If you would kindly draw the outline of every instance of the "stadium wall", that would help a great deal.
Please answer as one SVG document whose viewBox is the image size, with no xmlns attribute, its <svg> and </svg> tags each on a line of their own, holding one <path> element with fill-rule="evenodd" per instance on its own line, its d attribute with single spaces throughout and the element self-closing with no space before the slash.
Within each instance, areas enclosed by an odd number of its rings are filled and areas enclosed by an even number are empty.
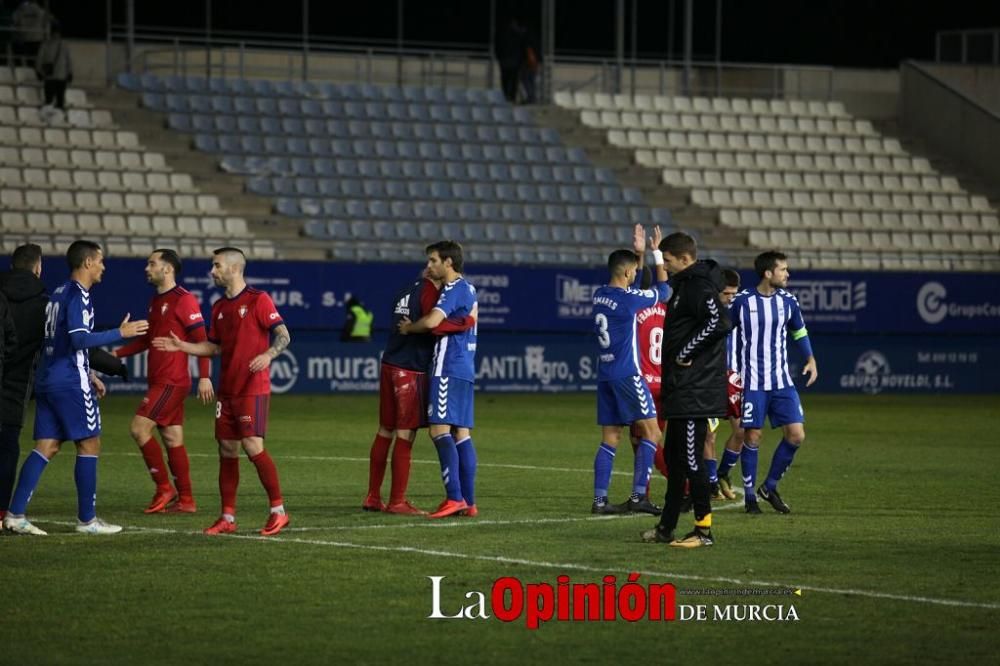
<svg viewBox="0 0 1000 666">
<path fill-rule="evenodd" d="M 821 369 L 817 392 L 913 392 L 1000 393 L 1000 373 L 988 370 L 1000 367 L 1000 299 L 992 288 L 996 276 L 983 274 L 854 272 L 794 272 L 788 288 L 799 298 Z M 418 275 L 421 267 L 409 264 L 336 264 L 328 262 L 256 262 L 251 264 L 247 282 L 269 292 L 292 331 L 293 345 L 271 366 L 276 392 L 315 393 L 377 389 L 378 361 L 396 292 Z M 469 267 L 466 275 L 478 288 L 480 300 L 479 389 L 486 391 L 554 392 L 591 390 L 595 374 L 590 305 L 593 291 L 605 281 L 603 269 L 564 269 L 487 265 Z M 127 310 L 135 320 L 146 312 L 151 289 L 135 278 L 143 273 L 145 260 L 108 258 L 104 282 L 92 290 L 99 328 L 116 327 Z M 351 294 L 361 299 L 375 314 L 376 339 L 371 343 L 340 343 L 338 334 L 344 320 L 344 303 Z M 208 260 L 187 260 L 181 283 L 198 297 L 206 314 L 221 292 L 210 283 Z M 66 278 L 65 269 L 47 268 L 43 275 L 51 289 Z M 145 378 L 143 359 L 133 359 L 132 375 L 137 379 Z M 803 361 L 792 344 L 790 354 L 795 374 Z M 744 285 L 755 284 L 754 276 L 744 272 Z M 135 382 L 115 390 L 141 390 Z"/>
</svg>

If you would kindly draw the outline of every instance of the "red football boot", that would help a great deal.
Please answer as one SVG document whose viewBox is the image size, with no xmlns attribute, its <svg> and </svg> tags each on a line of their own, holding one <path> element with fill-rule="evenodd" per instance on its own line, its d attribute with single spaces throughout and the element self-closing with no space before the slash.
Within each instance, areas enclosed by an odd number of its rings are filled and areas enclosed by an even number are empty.
<svg viewBox="0 0 1000 666">
<path fill-rule="evenodd" d="M 439 506 L 436 511 L 428 515 L 428 519 L 434 519 L 446 517 L 468 509 L 469 505 L 464 500 L 457 500 L 445 499 Z"/>
</svg>

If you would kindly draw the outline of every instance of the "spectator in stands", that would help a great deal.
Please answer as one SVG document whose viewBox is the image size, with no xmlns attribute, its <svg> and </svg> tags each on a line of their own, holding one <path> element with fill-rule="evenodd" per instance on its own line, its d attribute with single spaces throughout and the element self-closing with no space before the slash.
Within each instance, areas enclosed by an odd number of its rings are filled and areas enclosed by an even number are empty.
<svg viewBox="0 0 1000 666">
<path fill-rule="evenodd" d="M 341 337 L 341 342 L 369 342 L 371 338 L 371 330 L 374 317 L 373 313 L 365 308 L 361 301 L 352 295 L 346 303 L 347 314 Z"/>
<path fill-rule="evenodd" d="M 15 10 L 12 16 L 13 38 L 13 45 L 15 57 L 15 64 L 30 67 L 34 65 L 32 61 L 45 37 L 46 28 L 50 19 L 47 11 L 34 0 L 24 0 Z"/>
<path fill-rule="evenodd" d="M 52 115 L 56 113 L 65 111 L 65 99 L 67 86 L 73 81 L 72 63 L 68 48 L 62 40 L 61 31 L 57 23 L 53 23 L 49 36 L 38 49 L 35 67 L 38 78 L 43 81 L 44 89 L 44 96 L 43 117 Z"/>
<path fill-rule="evenodd" d="M 523 104 L 535 104 L 537 100 L 538 77 L 541 70 L 541 50 L 539 45 L 531 32 L 525 31 L 524 39 L 525 47 L 525 53 L 520 72 L 520 82 L 523 89 Z"/>
<path fill-rule="evenodd" d="M 505 97 L 511 104 L 516 103 L 520 76 L 525 57 L 526 47 L 526 31 L 516 18 L 511 18 L 509 24 L 502 30 L 497 39 L 496 46 L 496 53 L 501 75 L 501 86 Z"/>
</svg>

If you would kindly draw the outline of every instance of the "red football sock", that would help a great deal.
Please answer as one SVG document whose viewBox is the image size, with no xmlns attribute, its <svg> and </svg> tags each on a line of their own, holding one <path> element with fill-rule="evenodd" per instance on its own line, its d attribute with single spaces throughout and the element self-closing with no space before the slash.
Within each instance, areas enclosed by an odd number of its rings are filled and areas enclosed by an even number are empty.
<svg viewBox="0 0 1000 666">
<path fill-rule="evenodd" d="M 278 475 L 276 467 L 268 452 L 265 450 L 255 456 L 250 457 L 250 461 L 255 465 L 261 482 L 265 489 L 268 495 L 271 507 L 279 506 L 283 504 Z"/>
<path fill-rule="evenodd" d="M 170 488 L 170 483 L 168 474 L 160 446 L 155 438 L 150 438 L 147 442 L 140 447 L 147 468 L 158 489 L 166 490 Z"/>
<path fill-rule="evenodd" d="M 654 465 L 659 472 L 666 478 L 668 474 L 667 466 L 665 461 L 664 450 L 662 446 L 658 445 L 654 457 Z"/>
<path fill-rule="evenodd" d="M 185 446 L 182 444 L 177 447 L 167 447 L 167 456 L 170 469 L 174 479 L 174 483 L 182 500 L 189 501 L 193 499 L 189 460 Z"/>
<path fill-rule="evenodd" d="M 384 479 L 385 472 L 387 465 L 389 450 L 392 440 L 390 437 L 385 437 L 378 434 L 377 433 L 370 450 L 369 483 L 368 492 L 368 496 L 381 497 L 381 486 Z"/>
<path fill-rule="evenodd" d="M 412 454 L 412 446 L 413 442 L 397 436 L 395 445 L 392 454 L 392 474 L 390 498 L 389 504 L 393 504 L 403 501 L 405 497 L 410 473 Z"/>
<path fill-rule="evenodd" d="M 222 504 L 222 513 L 235 516 L 236 508 L 237 489 L 239 484 L 239 458 L 220 457 L 219 486 Z"/>
</svg>

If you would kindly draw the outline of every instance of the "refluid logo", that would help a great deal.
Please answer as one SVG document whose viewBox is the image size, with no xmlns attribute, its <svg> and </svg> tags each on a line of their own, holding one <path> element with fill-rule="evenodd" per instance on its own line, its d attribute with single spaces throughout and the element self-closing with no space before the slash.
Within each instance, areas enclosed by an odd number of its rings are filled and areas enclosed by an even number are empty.
<svg viewBox="0 0 1000 666">
<path fill-rule="evenodd" d="M 867 285 L 866 281 L 854 282 L 847 280 L 791 280 L 787 289 L 794 294 L 803 312 L 807 313 L 850 313 L 866 308 L 867 304 Z"/>
<path fill-rule="evenodd" d="M 299 370 L 297 360 L 289 350 L 285 350 L 274 359 L 273 359 L 270 365 L 270 376 L 272 392 L 280 394 L 289 391 L 295 384 L 298 378 Z"/>
<path fill-rule="evenodd" d="M 948 314 L 948 308 L 943 299 L 947 296 L 947 290 L 943 285 L 937 282 L 928 282 L 922 286 L 917 295 L 917 306 L 918 312 L 923 320 L 930 324 L 936 324 L 941 322 Z"/>
</svg>

